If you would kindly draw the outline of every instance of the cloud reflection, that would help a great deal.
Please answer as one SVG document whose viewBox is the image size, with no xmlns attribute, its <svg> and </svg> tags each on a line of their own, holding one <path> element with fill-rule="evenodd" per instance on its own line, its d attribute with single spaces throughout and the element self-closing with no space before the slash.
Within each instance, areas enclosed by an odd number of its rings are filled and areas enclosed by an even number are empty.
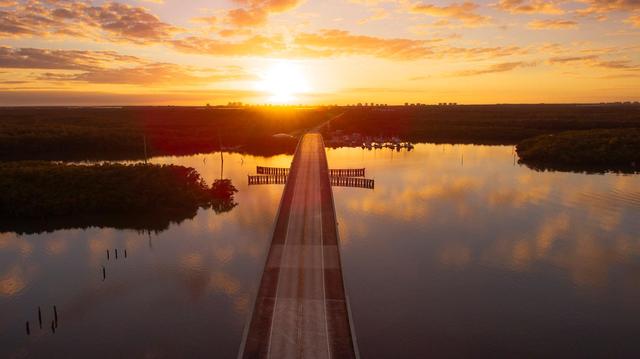
<svg viewBox="0 0 640 359">
<path fill-rule="evenodd" d="M 330 167 L 367 167 L 367 176 L 376 179 L 376 189 L 372 191 L 335 190 L 342 239 L 355 248 L 362 246 L 401 246 L 405 256 L 423 255 L 425 262 L 434 260 L 451 269 L 474 268 L 485 265 L 517 272 L 531 271 L 534 266 L 561 268 L 576 286 L 598 286 L 607 284 L 612 266 L 627 265 L 622 259 L 625 252 L 611 239 L 612 235 L 625 238 L 626 248 L 640 245 L 637 218 L 640 208 L 640 176 L 594 175 L 554 172 L 535 172 L 514 163 L 512 148 L 507 146 L 489 146 L 420 144 L 412 152 L 399 154 L 384 150 L 376 151 L 343 148 L 330 151 L 328 155 Z M 425 249 L 432 244 L 437 246 L 436 254 Z"/>
</svg>

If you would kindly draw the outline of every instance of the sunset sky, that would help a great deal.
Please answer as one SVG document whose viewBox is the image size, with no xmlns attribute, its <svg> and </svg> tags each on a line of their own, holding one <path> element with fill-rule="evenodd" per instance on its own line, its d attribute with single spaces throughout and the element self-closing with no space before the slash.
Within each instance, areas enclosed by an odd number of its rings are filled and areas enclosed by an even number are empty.
<svg viewBox="0 0 640 359">
<path fill-rule="evenodd" d="M 230 101 L 320 104 L 434 102 L 485 103 L 590 102 L 640 100 L 640 0 L 504 0 L 482 1 L 380 0 L 220 0 L 210 1 L 160 0 L 111 2 L 50 0 L 40 1 L 0 0 L 0 105 L 133 105 L 137 104 L 182 105 L 225 104 Z"/>
</svg>

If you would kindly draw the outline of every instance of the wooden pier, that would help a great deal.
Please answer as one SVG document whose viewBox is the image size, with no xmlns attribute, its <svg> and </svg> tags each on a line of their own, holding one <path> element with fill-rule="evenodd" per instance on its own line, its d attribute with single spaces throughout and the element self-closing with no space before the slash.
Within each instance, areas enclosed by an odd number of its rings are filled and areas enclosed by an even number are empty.
<svg viewBox="0 0 640 359">
<path fill-rule="evenodd" d="M 332 177 L 365 177 L 365 168 L 356 168 L 354 169 L 329 169 L 329 175 Z M 256 173 L 259 175 L 289 175 L 289 168 L 268 167 L 260 166 L 256 166 Z"/>
<path fill-rule="evenodd" d="M 257 166 L 256 169 L 256 173 L 260 175 L 288 175 L 289 173 L 290 168 L 283 168 L 269 167 Z"/>
<path fill-rule="evenodd" d="M 358 177 L 330 177 L 330 182 L 332 186 L 347 187 L 363 188 L 368 189 L 374 189 L 375 184 L 373 179 L 362 178 Z"/>
<path fill-rule="evenodd" d="M 357 169 L 329 169 L 329 175 L 332 177 L 364 177 L 365 175 L 365 170 L 364 168 L 361 168 Z"/>
<path fill-rule="evenodd" d="M 288 175 L 248 175 L 248 185 L 271 184 L 286 184 Z"/>
<path fill-rule="evenodd" d="M 372 179 L 363 178 L 365 174 L 365 168 L 360 169 L 341 169 L 329 170 L 329 177 L 331 186 L 371 189 L 375 189 L 375 181 Z M 258 175 L 248 175 L 248 184 L 251 185 L 276 184 L 286 184 L 287 180 L 289 177 L 288 168 L 282 168 L 264 167 L 258 166 L 257 171 Z"/>
</svg>

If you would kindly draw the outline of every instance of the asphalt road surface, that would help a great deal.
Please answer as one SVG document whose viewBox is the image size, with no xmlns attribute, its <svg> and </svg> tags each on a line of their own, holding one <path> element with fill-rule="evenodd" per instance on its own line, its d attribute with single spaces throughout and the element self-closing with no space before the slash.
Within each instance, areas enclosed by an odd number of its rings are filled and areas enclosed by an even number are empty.
<svg viewBox="0 0 640 359">
<path fill-rule="evenodd" d="M 294 156 L 290 173 L 282 198 L 271 244 L 248 330 L 245 334 L 239 356 L 245 358 L 355 358 L 357 354 L 352 333 L 343 283 L 334 205 L 329 178 L 325 151 L 321 134 L 309 133 L 303 137 Z"/>
</svg>

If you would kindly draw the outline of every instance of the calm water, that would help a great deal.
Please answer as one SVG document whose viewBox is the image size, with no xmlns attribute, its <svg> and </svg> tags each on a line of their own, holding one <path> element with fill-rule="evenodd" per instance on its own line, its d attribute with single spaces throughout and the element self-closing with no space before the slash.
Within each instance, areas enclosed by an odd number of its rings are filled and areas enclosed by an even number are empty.
<svg viewBox="0 0 640 359">
<path fill-rule="evenodd" d="M 334 188 L 346 283 L 362 358 L 409 357 L 557 357 L 640 356 L 640 306 L 640 176 L 596 175 L 533 171 L 515 164 L 512 147 L 419 145 L 412 152 L 372 151 L 357 149 L 328 150 L 329 167 L 367 167 L 367 176 L 376 179 L 376 189 Z M 158 233 L 96 228 L 66 230 L 30 235 L 0 232 L 0 357 L 209 357 L 232 358 L 236 355 L 251 302 L 258 284 L 282 188 L 278 185 L 246 186 L 246 175 L 255 173 L 255 165 L 287 166 L 291 156 L 263 158 L 226 153 L 223 174 L 239 188 L 235 210 L 221 214 L 201 209 L 196 217 Z M 181 164 L 197 168 L 209 182 L 221 176 L 220 154 L 156 158 L 152 162 Z M 58 327 L 52 332 L 53 304 L 58 310 Z M 38 305 L 42 311 L 43 327 L 38 325 Z M 30 321 L 30 335 L 26 334 L 25 321 Z"/>
</svg>

